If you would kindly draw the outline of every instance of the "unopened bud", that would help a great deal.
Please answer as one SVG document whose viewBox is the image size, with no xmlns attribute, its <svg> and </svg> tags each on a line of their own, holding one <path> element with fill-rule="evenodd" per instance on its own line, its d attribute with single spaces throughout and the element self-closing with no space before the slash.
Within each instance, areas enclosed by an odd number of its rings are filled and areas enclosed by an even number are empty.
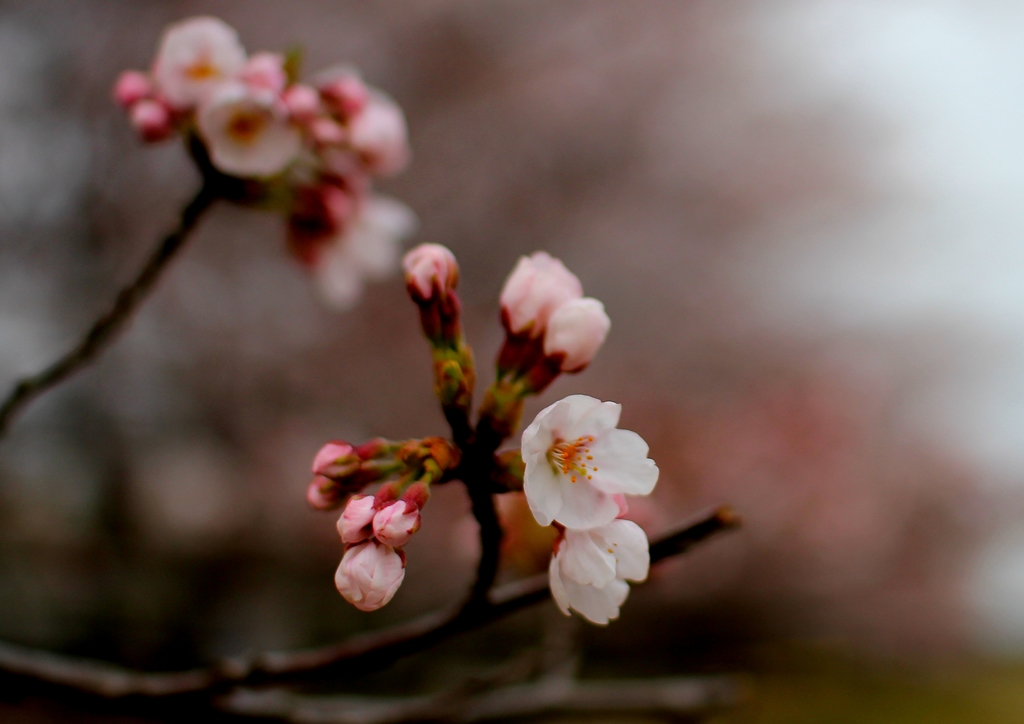
<svg viewBox="0 0 1024 724">
<path fill-rule="evenodd" d="M 354 73 L 341 73 L 332 80 L 322 85 L 320 91 L 323 98 L 342 118 L 350 118 L 363 110 L 369 98 L 369 90 L 359 77 Z"/>
<path fill-rule="evenodd" d="M 138 101 L 131 107 L 130 114 L 131 123 L 142 139 L 148 142 L 160 141 L 168 137 L 173 129 L 170 111 L 165 105 L 155 100 L 144 99 Z"/>
<path fill-rule="evenodd" d="M 418 246 L 407 253 L 403 260 L 406 283 L 410 293 L 418 301 L 427 301 L 432 299 L 435 294 L 445 297 L 457 286 L 459 275 L 459 267 L 452 252 L 440 244 L 426 243 Z"/>
<path fill-rule="evenodd" d="M 373 525 L 374 517 L 377 512 L 374 497 L 358 495 L 350 499 L 337 523 L 337 528 L 343 542 L 348 543 L 357 543 L 370 538 L 373 534 Z"/>
<path fill-rule="evenodd" d="M 331 441 L 326 444 L 317 452 L 312 464 L 312 472 L 317 475 L 333 478 L 341 478 L 353 473 L 360 466 L 360 459 L 353 446 L 343 441 Z"/>
<path fill-rule="evenodd" d="M 153 92 L 153 87 L 148 75 L 138 71 L 125 71 L 120 74 L 115 84 L 113 92 L 115 101 L 124 108 L 129 108 L 139 101 L 151 96 Z"/>
<path fill-rule="evenodd" d="M 562 262 L 543 252 L 537 252 L 528 257 L 521 257 L 505 283 L 501 295 L 502 319 L 508 331 L 514 334 L 528 332 L 533 337 L 539 337 L 544 331 L 550 317 L 559 306 L 571 300 L 582 297 L 582 286 L 578 278 L 567 269 Z"/>
<path fill-rule="evenodd" d="M 405 545 L 419 528 L 421 523 L 421 517 L 419 509 L 415 506 L 403 500 L 399 500 L 379 510 L 373 518 L 373 532 L 376 538 L 383 543 L 393 546 L 400 546 Z"/>
<path fill-rule="evenodd" d="M 318 475 L 313 478 L 307 489 L 307 501 L 313 509 L 326 511 L 335 509 L 341 506 L 350 491 L 331 478 Z"/>
<path fill-rule="evenodd" d="M 319 144 L 324 145 L 337 145 L 345 142 L 347 138 L 347 134 L 345 128 L 335 121 L 326 117 L 319 117 L 312 120 L 309 124 L 309 129 L 314 141 Z"/>
<path fill-rule="evenodd" d="M 407 165 L 410 155 L 405 117 L 400 107 L 392 100 L 384 96 L 374 95 L 349 123 L 349 143 L 356 150 L 372 174 L 391 175 L 399 172 Z"/>
<path fill-rule="evenodd" d="M 320 104 L 319 95 L 315 89 L 308 85 L 302 84 L 294 84 L 285 91 L 282 97 L 284 103 L 291 117 L 299 123 L 307 123 L 314 119 L 320 110 Z"/>
<path fill-rule="evenodd" d="M 278 53 L 260 52 L 250 57 L 243 68 L 241 74 L 241 78 L 245 83 L 254 88 L 269 90 L 275 93 L 282 93 L 287 83 L 287 74 L 284 68 L 284 56 Z"/>
<path fill-rule="evenodd" d="M 409 486 L 403 494 L 401 500 L 420 510 L 424 507 L 430 496 L 429 486 L 422 482 L 416 482 Z"/>
<path fill-rule="evenodd" d="M 583 298 L 568 301 L 557 308 L 550 317 L 545 333 L 543 347 L 545 355 L 549 357 L 561 355 L 560 369 L 564 372 L 577 372 L 587 366 L 603 343 L 610 328 L 610 321 L 601 302 L 592 298 Z"/>
<path fill-rule="evenodd" d="M 372 611 L 380 608 L 388 603 L 397 591 L 404 579 L 405 571 L 405 563 L 403 558 L 393 547 L 371 540 L 350 547 L 346 550 L 335 576 L 336 588 L 346 600 L 361 611 Z"/>
</svg>

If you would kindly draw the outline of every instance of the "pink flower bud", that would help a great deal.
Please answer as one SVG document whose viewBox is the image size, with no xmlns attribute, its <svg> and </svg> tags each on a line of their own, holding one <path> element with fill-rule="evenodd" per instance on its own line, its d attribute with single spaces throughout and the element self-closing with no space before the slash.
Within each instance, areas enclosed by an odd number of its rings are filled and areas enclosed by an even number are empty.
<svg viewBox="0 0 1024 724">
<path fill-rule="evenodd" d="M 393 175 L 403 170 L 409 159 L 409 154 L 406 122 L 402 110 L 395 102 L 383 95 L 374 95 L 361 111 L 351 119 L 349 127 L 349 142 L 362 159 L 371 173 L 385 175 Z"/>
<path fill-rule="evenodd" d="M 168 108 L 159 101 L 145 99 L 139 101 L 132 106 L 130 112 L 130 119 L 133 126 L 143 140 L 150 142 L 160 141 L 168 137 L 173 129 L 170 112 Z"/>
<path fill-rule="evenodd" d="M 537 252 L 528 257 L 521 257 L 505 283 L 501 295 L 503 321 L 510 332 L 518 334 L 528 330 L 531 336 L 538 337 L 544 332 L 549 318 L 557 308 L 566 302 L 582 297 L 582 286 L 578 278 L 566 269 L 562 262 L 543 252 Z"/>
<path fill-rule="evenodd" d="M 320 109 L 319 96 L 315 89 L 308 85 L 302 84 L 294 84 L 283 93 L 283 101 L 291 117 L 301 123 L 307 123 L 317 116 Z"/>
<path fill-rule="evenodd" d="M 361 611 L 372 611 L 380 608 L 389 602 L 402 583 L 405 573 L 405 564 L 402 556 L 390 546 L 372 540 L 347 548 L 335 577 L 336 587 L 343 597 Z"/>
<path fill-rule="evenodd" d="M 309 130 L 315 142 L 324 145 L 337 145 L 345 142 L 347 136 L 346 131 L 343 126 L 331 119 L 326 117 L 319 117 L 312 120 L 309 124 Z"/>
<path fill-rule="evenodd" d="M 320 87 L 320 92 L 324 100 L 343 118 L 350 118 L 363 110 L 369 98 L 369 91 L 360 78 L 353 73 L 342 73 Z"/>
<path fill-rule="evenodd" d="M 356 495 L 350 499 L 337 523 L 337 528 L 343 542 L 348 543 L 357 543 L 370 538 L 373 534 L 373 524 L 375 515 L 377 511 L 374 504 L 375 500 L 373 496 Z"/>
<path fill-rule="evenodd" d="M 383 543 L 393 546 L 401 546 L 406 544 L 414 533 L 419 529 L 421 522 L 421 516 L 418 508 L 404 501 L 400 500 L 378 511 L 373 519 L 373 532 L 377 539 Z"/>
<path fill-rule="evenodd" d="M 546 356 L 562 355 L 561 368 L 562 372 L 577 372 L 587 366 L 603 343 L 610 328 L 610 321 L 601 302 L 592 298 L 583 298 L 568 301 L 557 308 L 550 316 L 544 338 L 544 352 Z"/>
<path fill-rule="evenodd" d="M 359 466 L 360 460 L 353 447 L 344 441 L 331 441 L 323 446 L 316 455 L 312 464 L 312 474 L 333 478 L 342 477 L 351 473 Z"/>
<path fill-rule="evenodd" d="M 153 91 L 152 83 L 147 75 L 138 71 L 124 71 L 119 76 L 115 84 L 113 93 L 115 101 L 124 108 L 129 108 L 139 101 L 152 95 Z"/>
<path fill-rule="evenodd" d="M 453 254 L 443 245 L 427 243 L 419 245 L 407 253 L 402 261 L 409 292 L 419 296 L 423 302 L 433 298 L 435 288 L 442 296 L 446 296 L 457 285 L 459 272 L 458 264 Z"/>
<path fill-rule="evenodd" d="M 276 93 L 280 93 L 288 83 L 288 74 L 284 72 L 284 56 L 279 53 L 257 53 L 247 60 L 242 70 L 242 80 L 254 88 L 261 88 Z"/>
<path fill-rule="evenodd" d="M 321 475 L 316 475 L 307 488 L 307 501 L 313 509 L 326 511 L 335 509 L 340 506 L 349 491 L 337 482 Z"/>
</svg>

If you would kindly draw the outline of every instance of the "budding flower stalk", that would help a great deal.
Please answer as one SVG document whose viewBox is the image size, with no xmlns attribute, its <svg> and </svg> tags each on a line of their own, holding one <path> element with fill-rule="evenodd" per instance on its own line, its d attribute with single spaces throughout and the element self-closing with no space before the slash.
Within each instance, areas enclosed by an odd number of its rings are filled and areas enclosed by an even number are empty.
<svg viewBox="0 0 1024 724">
<path fill-rule="evenodd" d="M 471 434 L 470 419 L 473 389 L 475 384 L 475 365 L 471 349 L 465 343 L 460 319 L 461 306 L 456 290 L 459 277 L 459 269 L 454 255 L 445 247 L 435 244 L 422 244 L 407 253 L 403 261 L 409 295 L 419 308 L 422 329 L 431 344 L 434 367 L 434 389 L 458 444 L 463 444 Z"/>
</svg>

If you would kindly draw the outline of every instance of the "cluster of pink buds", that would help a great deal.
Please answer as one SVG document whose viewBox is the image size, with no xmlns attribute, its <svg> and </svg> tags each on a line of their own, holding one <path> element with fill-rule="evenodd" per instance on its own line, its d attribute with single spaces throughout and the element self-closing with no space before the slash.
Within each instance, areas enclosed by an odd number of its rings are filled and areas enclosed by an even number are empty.
<svg viewBox="0 0 1024 724">
<path fill-rule="evenodd" d="M 583 295 L 581 282 L 560 261 L 542 251 L 521 258 L 507 280 L 501 294 L 501 319 L 506 332 L 506 339 L 498 360 L 499 375 L 524 379 L 531 392 L 541 392 L 560 372 L 580 372 L 587 366 L 603 343 L 610 328 L 610 321 L 601 302 Z"/>
<path fill-rule="evenodd" d="M 333 508 L 348 500 L 337 526 L 346 550 L 335 581 L 342 596 L 362 610 L 375 610 L 389 601 L 405 577 L 405 557 L 401 548 L 419 528 L 430 485 L 460 478 L 467 486 L 480 527 L 484 556 L 487 521 L 497 527 L 492 495 L 522 491 L 536 522 L 556 529 L 549 574 L 552 595 L 566 615 L 573 609 L 594 623 L 605 624 L 616 617 L 630 589 L 626 581 L 644 581 L 650 562 L 648 541 L 641 527 L 623 518 L 627 510 L 625 495 L 650 495 L 658 479 L 658 467 L 647 457 L 648 445 L 634 432 L 617 429 L 621 406 L 582 395 L 572 395 L 544 409 L 524 432 L 519 450 L 498 449 L 517 427 L 525 398 L 541 391 L 562 372 L 579 372 L 590 363 L 611 327 L 600 301 L 583 297 L 582 284 L 561 262 L 542 252 L 520 259 L 501 293 L 501 319 L 507 337 L 498 357 L 496 379 L 488 390 L 474 425 L 472 403 L 475 373 L 473 353 L 463 337 L 458 293 L 459 267 L 453 254 L 443 246 L 425 243 L 407 253 L 403 262 L 408 293 L 418 307 L 422 329 L 431 346 L 434 369 L 434 389 L 453 432 L 451 444 L 435 437 L 401 444 L 376 440 L 359 448 L 340 442 L 326 444 L 316 458 L 309 500 L 317 508 Z M 376 481 L 385 481 L 374 495 L 349 495 Z M 495 565 L 481 565 L 481 571 L 496 571 Z M 491 537 L 491 555 L 499 555 Z"/>
<path fill-rule="evenodd" d="M 378 438 L 358 447 L 341 441 L 328 442 L 317 454 L 313 463 L 314 478 L 307 491 L 307 500 L 315 508 L 322 510 L 344 508 L 336 527 L 346 549 L 335 577 L 336 586 L 344 598 L 361 610 L 370 611 L 385 605 L 398 589 L 405 575 L 405 555 L 402 548 L 420 527 L 422 510 L 430 496 L 430 486 L 443 480 L 446 474 L 458 464 L 458 455 L 448 443 L 440 438 L 393 442 Z M 383 482 L 375 495 L 360 494 L 367 486 Z"/>
<path fill-rule="evenodd" d="M 248 56 L 235 30 L 217 18 L 202 16 L 175 23 L 165 30 L 150 72 L 126 71 L 117 80 L 113 94 L 144 141 L 160 141 L 178 133 L 186 139 L 202 170 L 246 181 L 244 197 L 233 199 L 276 209 L 287 217 L 289 249 L 315 274 L 326 300 L 341 309 L 357 301 L 365 280 L 386 276 L 397 266 L 400 242 L 415 230 L 415 215 L 399 202 L 372 194 L 371 179 L 401 172 L 410 158 L 406 125 L 401 108 L 384 93 L 365 84 L 353 67 L 340 66 L 320 72 L 308 84 L 298 80 L 298 57 L 266 52 Z"/>
</svg>

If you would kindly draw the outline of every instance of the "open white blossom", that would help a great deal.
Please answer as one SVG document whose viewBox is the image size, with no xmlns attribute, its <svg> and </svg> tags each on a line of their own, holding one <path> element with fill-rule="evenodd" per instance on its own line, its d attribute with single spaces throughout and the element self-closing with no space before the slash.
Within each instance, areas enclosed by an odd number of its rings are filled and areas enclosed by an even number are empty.
<svg viewBox="0 0 1024 724">
<path fill-rule="evenodd" d="M 630 591 L 624 580 L 643 581 L 647 577 L 650 561 L 648 540 L 642 529 L 634 521 L 614 520 L 610 523 L 588 530 L 567 529 L 549 566 L 549 581 L 553 597 L 561 610 L 568 616 L 572 608 L 594 623 L 603 625 L 618 617 L 619 609 Z"/>
<path fill-rule="evenodd" d="M 413 211 L 395 199 L 371 194 L 348 224 L 340 237 L 327 245 L 314 271 L 323 297 L 328 304 L 339 310 L 351 308 L 361 297 L 365 281 L 386 278 L 398 268 L 401 242 L 414 233 L 417 226 L 417 220 Z"/>
<path fill-rule="evenodd" d="M 203 100 L 215 86 L 238 75 L 246 64 L 246 53 L 235 30 L 220 19 L 207 16 L 200 16 L 187 19 L 169 26 L 164 32 L 153 68 L 153 75 L 158 89 L 167 102 L 179 110 L 187 110 Z"/>
<path fill-rule="evenodd" d="M 615 519 L 620 507 L 613 498 L 614 494 L 647 495 L 652 491 L 660 474 L 653 460 L 647 459 L 648 445 L 636 432 L 616 429 L 622 406 L 583 395 L 573 395 L 557 402 L 541 411 L 522 435 L 522 456 L 525 463 L 524 490 L 531 510 L 541 526 L 557 522 L 569 528 L 581 530 L 604 525 Z"/>
<path fill-rule="evenodd" d="M 207 145 L 212 163 L 226 174 L 247 177 L 263 177 L 275 175 L 285 169 L 298 155 L 301 145 L 300 131 L 290 123 L 286 109 L 274 93 L 239 82 L 222 83 L 199 108 L 196 122 Z"/>
</svg>

